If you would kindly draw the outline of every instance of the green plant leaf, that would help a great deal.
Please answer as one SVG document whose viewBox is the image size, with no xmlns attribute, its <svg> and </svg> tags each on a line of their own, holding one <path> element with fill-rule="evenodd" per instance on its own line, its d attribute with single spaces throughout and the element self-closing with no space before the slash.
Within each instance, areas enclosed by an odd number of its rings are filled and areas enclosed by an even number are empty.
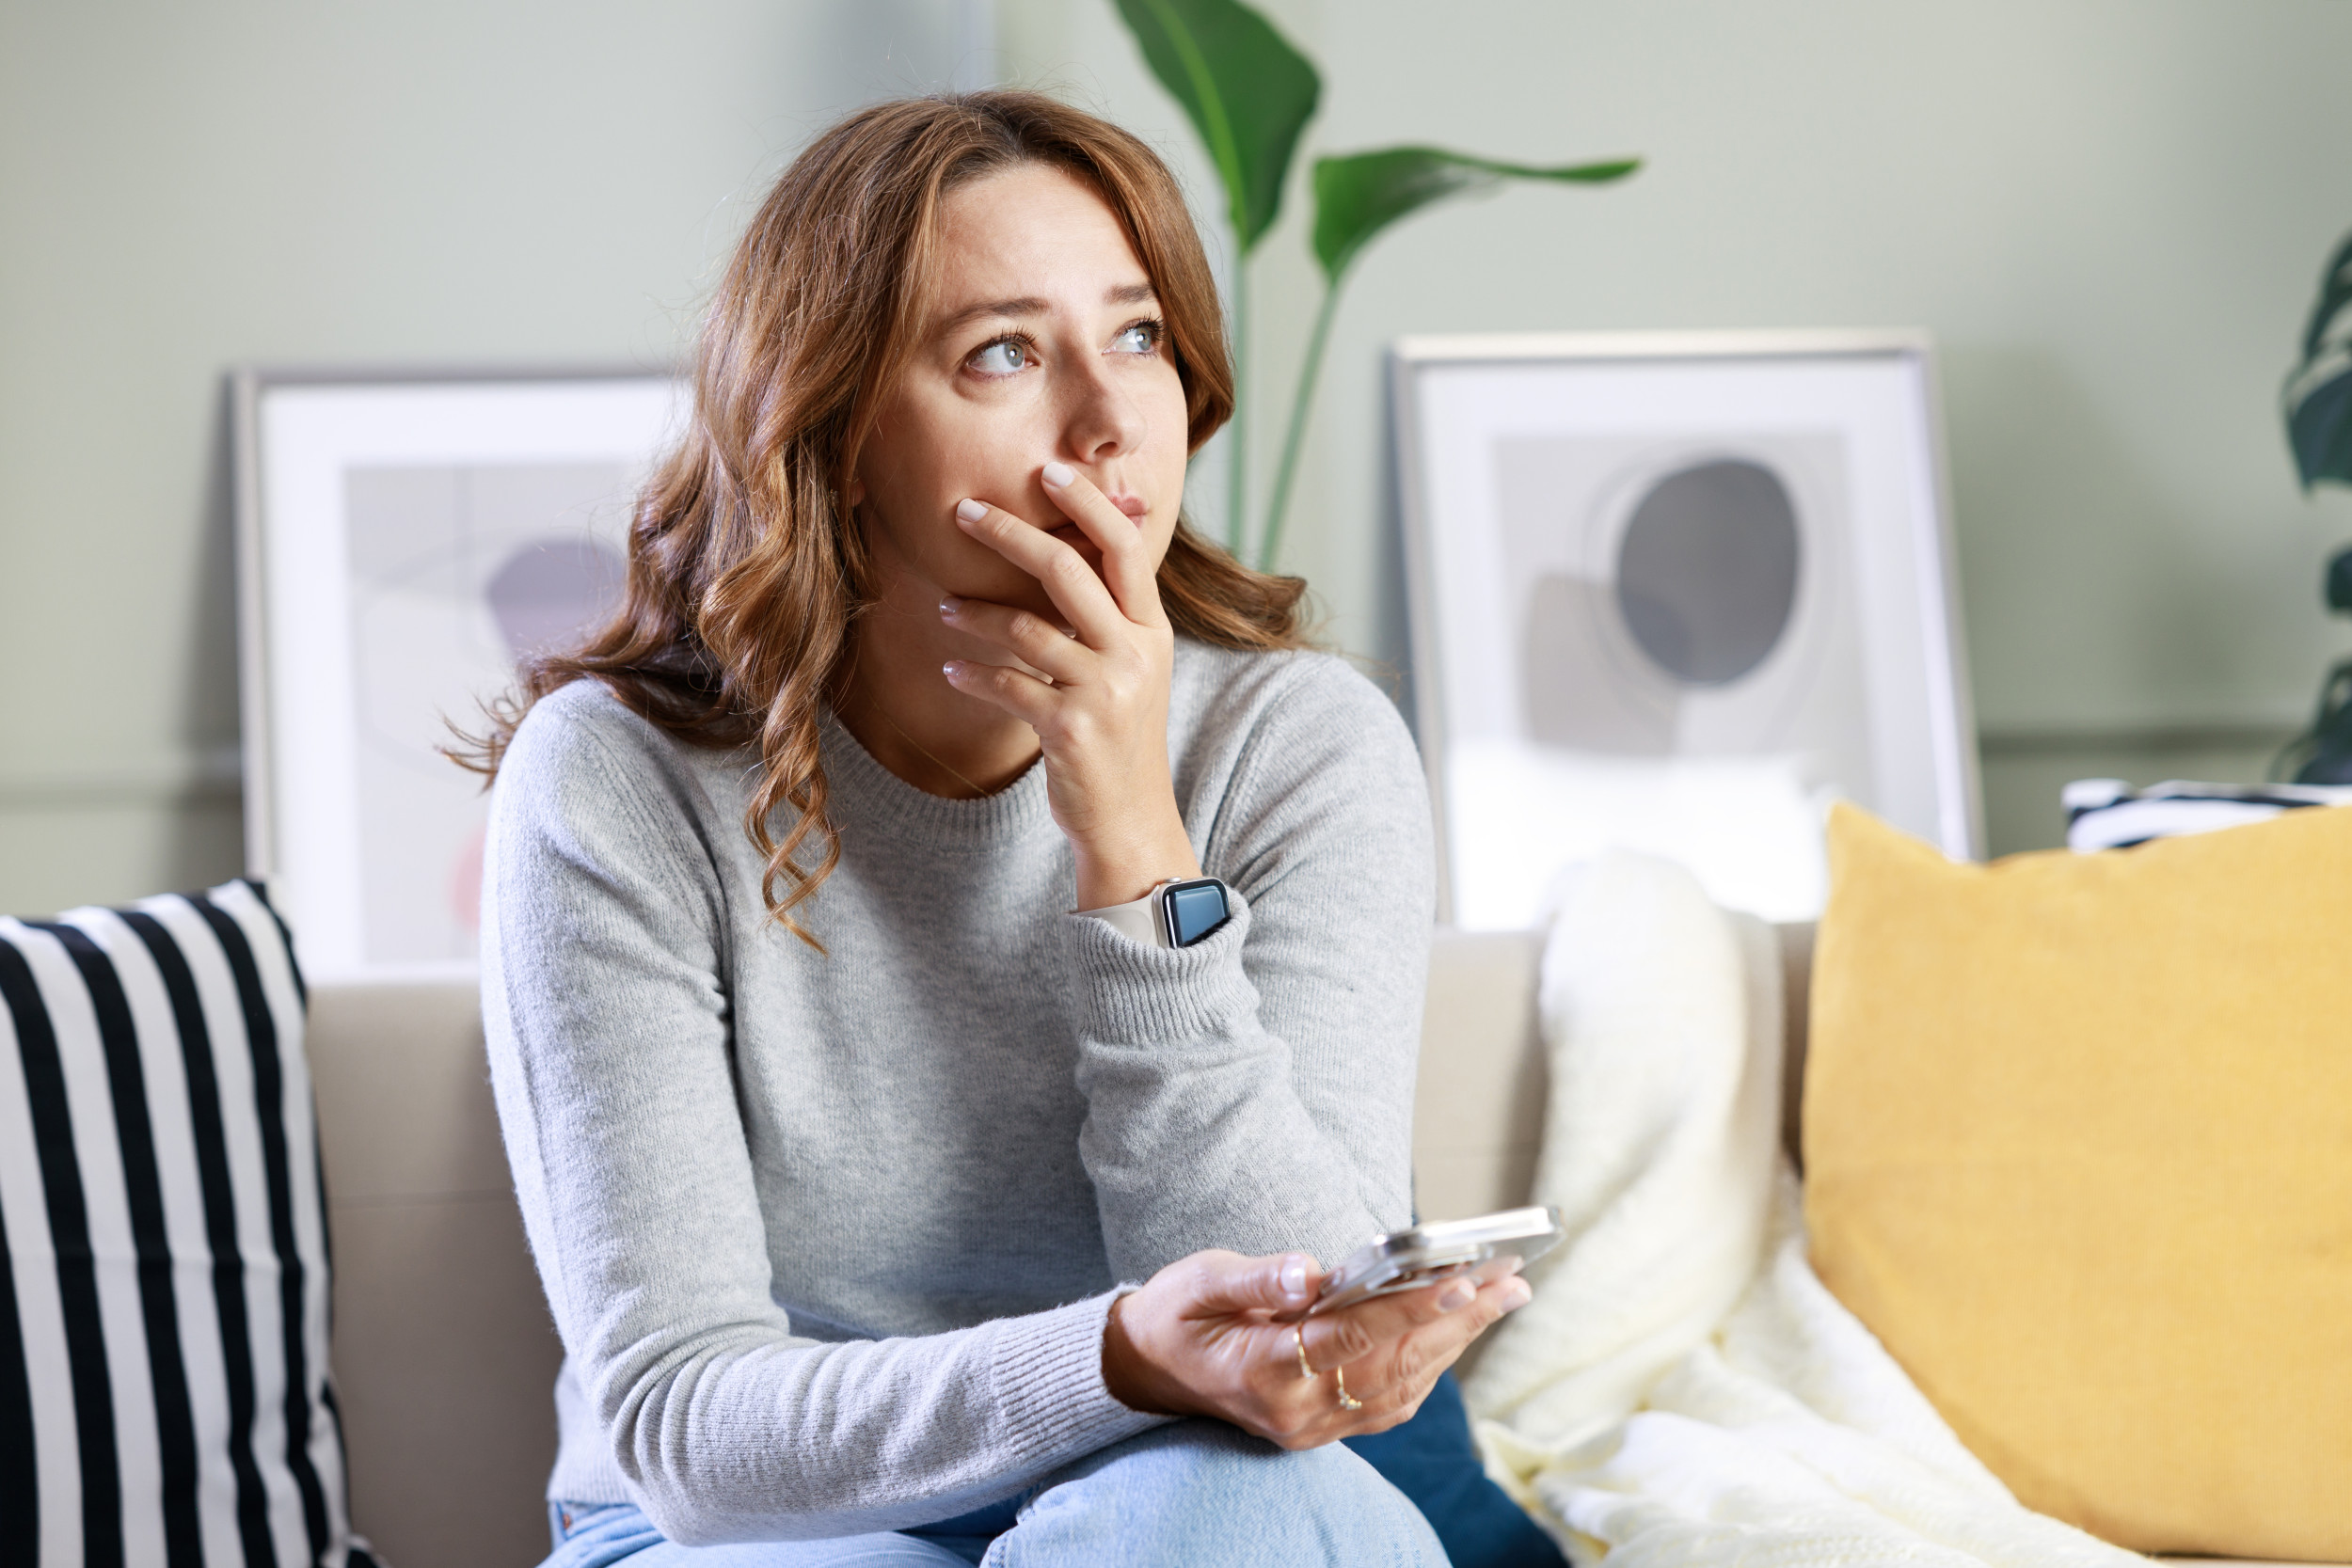
<svg viewBox="0 0 2352 1568">
<path fill-rule="evenodd" d="M 1535 166 L 1481 158 L 1433 148 L 1407 146 L 1318 159 L 1313 173 L 1315 214 L 1312 245 L 1326 276 L 1334 285 L 1365 245 L 1390 224 L 1432 202 L 1492 186 L 1509 178 L 1579 183 L 1600 183 L 1619 180 L 1640 168 L 1642 160 L 1631 158 L 1575 166 Z"/>
<path fill-rule="evenodd" d="M 1247 255 L 1277 219 L 1288 169 L 1304 127 L 1317 108 L 1321 83 L 1313 65 L 1278 32 L 1260 12 L 1237 0 L 1114 0 L 1119 13 L 1135 36 L 1151 71 L 1183 106 L 1206 145 L 1226 189 L 1229 214 L 1240 251 Z"/>
<path fill-rule="evenodd" d="M 2325 595 L 2328 607 L 2338 613 L 2352 614 L 2352 546 L 2338 551 L 2331 559 L 2327 571 Z"/>
<path fill-rule="evenodd" d="M 2301 482 L 2306 490 L 2322 480 L 2352 484 L 2352 235 L 2347 235 L 2331 257 L 2303 336 L 2301 358 L 2288 377 L 2282 394 L 2287 431 Z"/>
</svg>

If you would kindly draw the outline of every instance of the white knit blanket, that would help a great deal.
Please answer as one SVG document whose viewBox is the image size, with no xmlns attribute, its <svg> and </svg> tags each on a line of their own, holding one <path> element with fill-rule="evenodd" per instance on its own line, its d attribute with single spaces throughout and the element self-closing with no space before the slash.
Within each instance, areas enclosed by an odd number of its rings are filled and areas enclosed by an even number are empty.
<svg viewBox="0 0 2352 1568">
<path fill-rule="evenodd" d="M 1609 1568 L 1800 1568 L 1894 1564 L 2062 1568 L 2147 1561 L 2023 1508 L 1966 1449 L 1867 1328 L 1832 1296 L 1809 1267 L 1795 1180 L 1777 1145 L 1783 1031 L 1781 966 L 1770 927 L 1715 908 L 1688 873 L 1666 862 L 1616 852 L 1583 866 L 1565 882 L 1542 963 L 1540 1014 L 1550 1062 L 1549 1106 L 1534 1200 L 1560 1207 L 1571 1240 L 1531 1269 L 1535 1300 L 1499 1326 L 1465 1389 L 1492 1470 L 1563 1541 L 1580 1568 L 1606 1560 Z"/>
</svg>

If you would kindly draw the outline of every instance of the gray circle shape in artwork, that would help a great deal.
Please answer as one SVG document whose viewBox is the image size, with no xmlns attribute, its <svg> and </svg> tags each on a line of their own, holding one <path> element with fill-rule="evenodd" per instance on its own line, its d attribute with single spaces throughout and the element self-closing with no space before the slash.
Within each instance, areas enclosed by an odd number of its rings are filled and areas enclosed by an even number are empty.
<svg viewBox="0 0 2352 1568">
<path fill-rule="evenodd" d="M 1614 589 L 1619 612 L 1637 645 L 1659 668 L 1689 686 L 1721 686 L 1736 680 L 1757 667 L 1783 639 L 1794 610 L 1802 545 L 1790 495 L 1777 475 L 1753 461 L 1719 459 L 1678 469 L 1659 480 L 1635 507 L 1620 543 Z"/>
</svg>

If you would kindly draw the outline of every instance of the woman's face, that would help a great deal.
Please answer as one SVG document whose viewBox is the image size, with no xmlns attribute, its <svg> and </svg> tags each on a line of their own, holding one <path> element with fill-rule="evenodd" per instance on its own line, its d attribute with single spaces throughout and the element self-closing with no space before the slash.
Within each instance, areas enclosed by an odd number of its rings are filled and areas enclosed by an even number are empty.
<svg viewBox="0 0 2352 1568">
<path fill-rule="evenodd" d="M 1155 562 L 1166 551 L 1180 512 L 1187 454 L 1185 400 L 1150 278 L 1113 212 L 1087 186 L 1060 169 L 1030 164 L 966 183 L 945 203 L 938 293 L 910 365 L 887 400 L 861 457 L 852 491 L 883 599 L 912 609 L 946 594 L 1021 606 L 1057 617 L 1038 582 L 957 527 L 954 508 L 968 497 L 997 507 L 1067 540 L 1099 568 L 1099 553 L 1048 499 L 1039 474 L 1049 460 L 1073 464 L 1142 527 Z"/>
</svg>

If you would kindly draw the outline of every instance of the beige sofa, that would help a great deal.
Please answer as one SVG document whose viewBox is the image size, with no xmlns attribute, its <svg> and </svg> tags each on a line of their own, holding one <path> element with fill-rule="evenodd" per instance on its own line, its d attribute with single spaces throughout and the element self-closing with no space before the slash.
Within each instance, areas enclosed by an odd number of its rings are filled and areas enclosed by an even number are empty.
<svg viewBox="0 0 2352 1568">
<path fill-rule="evenodd" d="M 310 1025 L 337 1269 L 334 1359 L 350 1452 L 354 1520 L 397 1568 L 531 1568 L 548 1550 L 541 1492 L 554 1446 L 550 1388 L 560 1353 L 524 1243 L 488 1089 L 475 996 L 468 987 L 405 986 L 314 990 Z M 1527 1196 L 1540 1137 L 1545 1069 L 1535 1028 L 1535 938 L 1440 934 L 1435 949 L 1424 1028 L 1415 1140 L 1418 1195 L 1426 1218 L 1456 1217 L 1510 1206 Z M 1782 948 L 1791 981 L 1785 1132 L 1794 1148 L 1811 930 L 1784 927 Z"/>
</svg>

